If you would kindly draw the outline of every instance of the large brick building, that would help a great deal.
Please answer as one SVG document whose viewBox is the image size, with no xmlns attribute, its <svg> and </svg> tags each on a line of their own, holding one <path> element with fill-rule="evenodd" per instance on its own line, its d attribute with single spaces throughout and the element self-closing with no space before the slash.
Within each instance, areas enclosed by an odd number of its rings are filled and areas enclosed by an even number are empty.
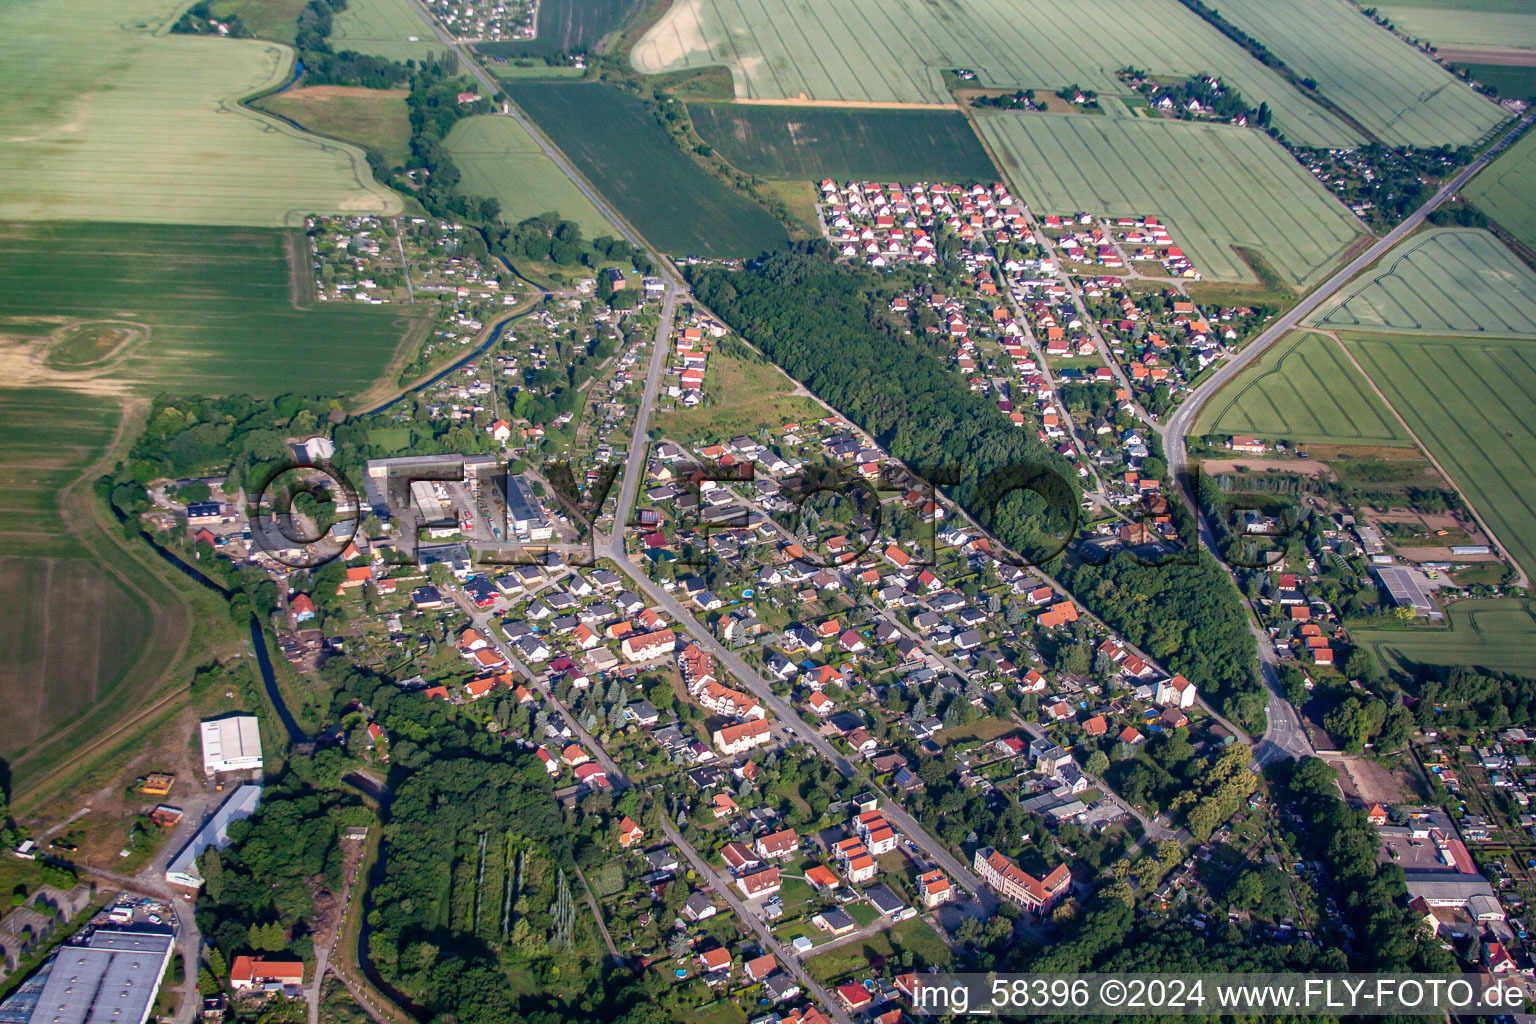
<svg viewBox="0 0 1536 1024">
<path fill-rule="evenodd" d="M 1059 866 L 1042 879 L 1038 879 L 1024 871 L 1004 855 L 989 847 L 976 850 L 973 867 L 982 880 L 1004 897 L 1032 912 L 1047 913 L 1071 891 L 1071 877 L 1066 865 Z"/>
</svg>

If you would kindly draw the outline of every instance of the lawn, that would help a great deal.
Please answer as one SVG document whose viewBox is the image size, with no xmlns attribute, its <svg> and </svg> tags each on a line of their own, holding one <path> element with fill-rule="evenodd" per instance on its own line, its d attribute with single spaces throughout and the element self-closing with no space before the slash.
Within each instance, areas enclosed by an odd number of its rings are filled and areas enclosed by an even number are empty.
<svg viewBox="0 0 1536 1024">
<path fill-rule="evenodd" d="M 1528 132 L 1462 189 L 1462 195 L 1526 246 L 1536 248 L 1536 204 L 1530 200 L 1536 192 L 1536 132 Z"/>
<path fill-rule="evenodd" d="M 1073 213 L 1083 210 L 1107 216 L 1159 216 L 1207 280 L 1252 281 L 1255 275 L 1233 249 L 1234 245 L 1257 250 L 1291 287 L 1313 285 L 1363 232 L 1363 226 L 1275 142 L 1259 132 L 1229 126 L 1143 119 L 1001 112 L 977 116 L 977 125 L 1016 191 L 1036 213 Z"/>
<path fill-rule="evenodd" d="M 905 181 L 994 182 L 998 174 L 964 116 L 959 111 L 846 109 L 696 102 L 688 107 L 696 132 L 734 166 L 751 174 L 774 179 L 901 180 Z"/>
<path fill-rule="evenodd" d="M 838 984 L 847 981 L 858 982 L 876 972 L 895 955 L 888 931 L 876 931 L 870 935 L 806 959 L 803 963 L 811 977 L 825 984 Z"/>
<path fill-rule="evenodd" d="M 449 50 L 438 39 L 423 14 L 410 0 L 348 0 L 345 10 L 334 17 L 331 44 L 336 51 L 350 50 L 402 62 L 413 59 L 421 61 Z"/>
<path fill-rule="evenodd" d="M 215 0 L 210 6 L 213 16 L 223 19 L 236 14 L 248 30 L 260 38 L 291 44 L 295 39 L 298 17 L 309 0 Z"/>
<path fill-rule="evenodd" d="M 762 207 L 718 181 L 686 155 L 666 134 L 640 100 L 612 87 L 591 82 L 559 83 L 524 81 L 505 84 L 510 95 L 631 225 L 652 244 L 667 253 L 722 257 L 750 256 L 781 247 L 787 240 L 786 230 Z"/>
<path fill-rule="evenodd" d="M 951 727 L 940 731 L 936 738 L 942 747 L 969 740 L 976 739 L 989 742 L 1014 732 L 1018 729 L 1011 720 L 1005 718 L 990 717 L 979 719 L 971 724 Z"/>
<path fill-rule="evenodd" d="M 920 962 L 930 965 L 947 966 L 950 962 L 953 953 L 937 932 L 923 918 L 913 918 L 893 926 L 890 931 L 894 945 L 903 950 L 911 950 Z"/>
<path fill-rule="evenodd" d="M 949 0 L 945 4 L 900 0 L 879 4 L 851 4 L 820 0 L 677 0 L 637 43 L 631 55 L 636 68 L 650 74 L 723 64 L 732 71 L 736 97 L 867 102 L 950 102 L 942 74 L 951 68 L 973 68 L 978 88 L 1042 88 L 1051 92 L 1073 83 L 1107 95 L 1126 91 L 1113 72 L 1128 64 L 1175 77 L 1211 72 L 1240 90 L 1251 103 L 1269 102 L 1276 124 L 1289 138 L 1308 145 L 1347 146 L 1358 140 L 1355 133 L 1176 0 L 1032 0 L 1027 5 L 1000 0 Z"/>
<path fill-rule="evenodd" d="M 1328 328 L 1440 334 L 1483 333 L 1517 336 L 1536 336 L 1536 274 L 1488 231 L 1474 229 L 1438 229 L 1413 236 L 1385 256 L 1370 275 L 1361 277 L 1316 315 L 1315 322 Z"/>
<path fill-rule="evenodd" d="M 523 41 L 502 41 L 475 45 L 475 50 L 493 57 L 543 56 L 567 53 L 594 52 L 605 37 L 620 27 L 642 4 L 643 0 L 541 0 L 535 39 Z"/>
<path fill-rule="evenodd" d="M 344 396 L 365 389 L 381 375 L 397 350 L 415 338 L 422 312 L 410 307 L 355 307 L 311 302 L 307 276 L 307 243 L 301 234 L 280 229 L 56 223 L 0 226 L 0 335 L 43 340 L 54 330 L 96 320 L 138 325 L 144 337 L 123 347 L 93 374 L 98 387 L 198 393 L 243 392 L 263 396 L 291 392 Z"/>
<path fill-rule="evenodd" d="M 521 64 L 488 62 L 488 67 L 494 77 L 507 80 L 526 79 L 579 79 L 585 77 L 586 69 L 572 66 L 550 65 L 541 63 Z"/>
<path fill-rule="evenodd" d="M 1305 443 L 1332 443 L 1358 445 L 1411 445 L 1411 439 L 1333 339 L 1313 333 L 1294 332 L 1271 347 L 1203 409 L 1194 433 L 1247 435 Z"/>
<path fill-rule="evenodd" d="M 260 108 L 287 118 L 310 131 L 340 139 L 378 152 L 390 167 L 403 166 L 410 156 L 410 124 L 405 100 L 406 90 L 383 90 L 327 85 L 293 89 L 264 98 L 257 103 Z"/>
<path fill-rule="evenodd" d="M 705 389 L 705 403 L 693 409 L 680 409 L 657 413 L 652 425 L 661 435 L 691 447 L 719 443 L 740 435 L 755 436 L 760 429 L 776 430 L 789 423 L 806 421 L 826 415 L 826 410 L 808 397 L 792 395 L 793 384 L 768 362 L 759 362 L 717 350 L 710 358 Z"/>
<path fill-rule="evenodd" d="M 1381 665 L 1407 667 L 1414 663 L 1432 665 L 1468 665 L 1525 675 L 1536 675 L 1536 615 L 1529 600 L 1512 598 L 1454 602 L 1448 609 L 1449 629 L 1397 630 L 1352 630 L 1352 641 L 1372 649 Z"/>
<path fill-rule="evenodd" d="M 1298 75 L 1316 79 L 1320 92 L 1389 145 L 1473 144 L 1509 116 L 1497 104 L 1480 95 L 1428 57 L 1373 22 L 1347 0 L 1290 0 L 1284 4 L 1266 0 L 1224 0 L 1218 5 L 1222 16 L 1265 44 Z"/>
<path fill-rule="evenodd" d="M 459 120 L 446 139 L 446 148 L 461 172 L 461 190 L 469 196 L 492 196 L 500 200 L 503 220 L 510 224 L 551 211 L 579 224 L 588 238 L 615 234 L 615 228 L 546 155 L 531 136 L 513 118 L 497 115 L 483 115 Z"/>
<path fill-rule="evenodd" d="M 292 50 L 269 42 L 168 34 L 164 30 L 186 5 L 168 0 L 123 0 L 107 14 L 88 0 L 15 0 L 0 7 L 0 36 L 9 40 L 7 58 L 0 69 L 0 138 L 6 139 L 6 158 L 0 162 L 0 219 L 133 221 L 272 226 L 299 223 L 307 212 L 398 213 L 401 199 L 374 181 L 361 149 L 320 139 L 239 105 L 239 99 L 286 81 L 293 63 Z"/>
<path fill-rule="evenodd" d="M 1536 382 L 1536 349 L 1529 340 L 1359 334 L 1341 336 L 1368 374 L 1466 496 L 1480 516 L 1527 572 L 1536 572 Z"/>
</svg>

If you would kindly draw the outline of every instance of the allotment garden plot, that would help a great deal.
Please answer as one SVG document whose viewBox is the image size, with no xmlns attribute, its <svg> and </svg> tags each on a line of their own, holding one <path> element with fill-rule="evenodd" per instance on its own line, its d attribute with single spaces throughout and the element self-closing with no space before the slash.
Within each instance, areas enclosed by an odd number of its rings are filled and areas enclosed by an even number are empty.
<svg viewBox="0 0 1536 1024">
<path fill-rule="evenodd" d="M 1260 132 L 1223 125 L 1072 115 L 1000 113 L 977 116 L 977 124 L 1016 191 L 1037 214 L 1085 211 L 1114 217 L 1155 215 L 1165 221 L 1207 280 L 1251 280 L 1253 275 L 1231 247 L 1242 246 L 1258 250 L 1291 286 L 1311 286 L 1364 233 L 1364 227 L 1274 142 Z"/>
<path fill-rule="evenodd" d="M 1346 0 L 1224 0 L 1218 5 L 1222 15 L 1262 42 L 1299 75 L 1313 78 L 1324 95 L 1388 144 L 1425 146 L 1473 144 L 1506 118 L 1507 112 L 1446 71 L 1427 56 L 1376 24 Z"/>
<path fill-rule="evenodd" d="M 1536 132 L 1529 131 L 1473 179 L 1463 191 L 1463 196 L 1528 247 L 1536 248 L 1536 203 L 1531 198 L 1536 195 Z"/>
<path fill-rule="evenodd" d="M 374 181 L 361 149 L 313 137 L 239 105 L 240 98 L 284 82 L 292 66 L 292 50 L 268 42 L 166 34 L 162 29 L 182 8 L 169 0 L 124 0 L 107 11 L 85 0 L 16 0 L 0 6 L 0 36 L 7 40 L 7 56 L 0 64 L 0 138 L 5 139 L 5 158 L 0 161 L 0 219 L 60 219 L 255 225 L 299 223 L 307 212 L 396 213 L 402 208 L 400 198 Z"/>
<path fill-rule="evenodd" d="M 736 168 L 766 178 L 814 180 L 830 177 L 840 181 L 884 179 L 954 182 L 997 181 L 997 172 L 964 116 L 959 111 L 846 109 L 696 102 L 688 107 L 696 132 Z"/>
<path fill-rule="evenodd" d="M 1340 334 L 1363 368 L 1465 495 L 1486 524 L 1528 573 L 1536 571 L 1536 419 L 1536 341 L 1477 337 L 1438 338 L 1416 335 Z"/>
<path fill-rule="evenodd" d="M 1307 145 L 1346 146 L 1358 141 L 1357 135 L 1176 0 L 1031 0 L 1026 5 L 999 0 L 891 0 L 882 4 L 864 0 L 677 0 L 636 45 L 631 56 L 638 70 L 653 73 L 724 64 L 732 70 L 737 97 L 829 101 L 948 102 L 942 72 L 957 68 L 974 69 L 982 86 L 1059 89 L 1074 83 L 1106 94 L 1125 91 L 1113 72 L 1129 64 L 1176 77 L 1208 72 L 1239 89 L 1251 103 L 1268 102 L 1276 123 L 1291 139 Z"/>
<path fill-rule="evenodd" d="M 533 138 L 513 118 L 497 115 L 482 115 L 458 121 L 446 139 L 446 148 L 461 172 L 461 191 L 468 196 L 492 196 L 500 201 L 503 220 L 509 224 L 552 211 L 580 225 L 587 238 L 616 234 L 616 229 L 539 147 Z"/>
<path fill-rule="evenodd" d="M 74 324 L 104 321 L 139 325 L 138 336 L 100 370 L 115 382 L 146 391 L 272 395 L 290 392 L 344 396 L 372 385 L 423 314 L 414 309 L 316 303 L 309 297 L 307 241 L 301 233 L 279 230 L 64 223 L 0 226 L 0 336 L 41 340 Z"/>
<path fill-rule="evenodd" d="M 1373 392 L 1369 384 L 1332 339 L 1313 333 L 1292 333 L 1279 341 L 1218 394 L 1201 414 L 1197 434 L 1244 435 L 1302 443 L 1330 443 L 1354 445 L 1408 445 L 1412 443 L 1397 419 Z"/>
<path fill-rule="evenodd" d="M 1414 236 L 1386 256 L 1371 277 L 1362 277 L 1317 315 L 1316 323 L 1332 328 L 1352 330 L 1383 330 L 1445 334 L 1486 332 L 1498 335 L 1536 336 L 1536 274 L 1487 231 L 1470 229 L 1441 229 Z"/>
<path fill-rule="evenodd" d="M 525 56 L 542 56 L 595 51 L 602 40 L 625 23 L 640 4 L 640 0 L 540 0 L 536 36 L 533 40 L 501 40 L 477 44 L 474 49 L 493 60 Z M 491 69 L 494 74 L 497 68 L 493 63 Z"/>
</svg>

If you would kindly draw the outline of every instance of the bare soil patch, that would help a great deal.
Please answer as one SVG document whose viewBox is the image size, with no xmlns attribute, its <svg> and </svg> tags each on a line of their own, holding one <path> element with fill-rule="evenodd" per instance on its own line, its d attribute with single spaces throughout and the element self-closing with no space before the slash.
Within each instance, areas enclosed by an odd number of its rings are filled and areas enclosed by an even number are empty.
<svg viewBox="0 0 1536 1024">
<path fill-rule="evenodd" d="M 1404 787 L 1399 779 L 1385 767 L 1373 761 L 1357 757 L 1345 757 L 1334 763 L 1340 768 L 1339 783 L 1346 796 L 1366 806 L 1377 803 L 1388 806 L 1404 802 Z"/>
<path fill-rule="evenodd" d="M 1302 475 L 1318 475 L 1331 474 L 1331 469 L 1327 464 L 1315 459 L 1304 460 L 1276 458 L 1247 458 L 1228 460 L 1206 460 L 1201 462 L 1202 470 L 1207 474 L 1236 472 L 1240 467 L 1252 471 L 1272 471 Z"/>
<path fill-rule="evenodd" d="M 1454 63 L 1481 64 L 1526 67 L 1536 67 L 1536 51 L 1526 49 L 1491 47 L 1457 46 L 1442 46 L 1436 48 L 1436 54 L 1440 59 Z"/>
<path fill-rule="evenodd" d="M 316 85 L 287 90 L 286 94 L 292 97 L 322 101 L 339 97 L 380 98 L 400 99 L 410 94 L 406 89 L 373 89 L 362 87 L 331 85 Z"/>
<path fill-rule="evenodd" d="M 1450 547 L 1414 546 L 1412 547 L 1398 547 L 1398 554 L 1405 558 L 1416 561 L 1451 561 L 1458 562 L 1499 561 L 1499 555 L 1492 553 L 1477 555 L 1453 554 Z"/>
</svg>

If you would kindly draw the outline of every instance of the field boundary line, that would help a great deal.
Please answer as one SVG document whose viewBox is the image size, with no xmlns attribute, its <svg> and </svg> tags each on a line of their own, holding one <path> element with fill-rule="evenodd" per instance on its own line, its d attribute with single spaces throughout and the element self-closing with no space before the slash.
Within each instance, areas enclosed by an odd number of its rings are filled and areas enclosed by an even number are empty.
<svg viewBox="0 0 1536 1024">
<path fill-rule="evenodd" d="M 1529 587 L 1529 579 L 1524 567 L 1511 554 L 1507 548 L 1487 524 L 1475 505 L 1468 498 L 1457 481 L 1442 465 L 1387 397 L 1371 376 L 1335 331 L 1314 329 L 1316 333 L 1329 337 L 1343 350 L 1346 357 L 1364 377 L 1372 389 L 1397 419 L 1409 436 L 1431 464 L 1463 501 L 1472 517 L 1504 558 L 1515 568 L 1520 586 Z"/>
<path fill-rule="evenodd" d="M 947 103 L 937 102 L 869 101 L 796 98 L 732 98 L 734 99 L 698 100 L 691 102 L 727 105 L 792 107 L 805 107 L 855 109 L 923 110 L 963 110 L 958 102 Z"/>
</svg>

